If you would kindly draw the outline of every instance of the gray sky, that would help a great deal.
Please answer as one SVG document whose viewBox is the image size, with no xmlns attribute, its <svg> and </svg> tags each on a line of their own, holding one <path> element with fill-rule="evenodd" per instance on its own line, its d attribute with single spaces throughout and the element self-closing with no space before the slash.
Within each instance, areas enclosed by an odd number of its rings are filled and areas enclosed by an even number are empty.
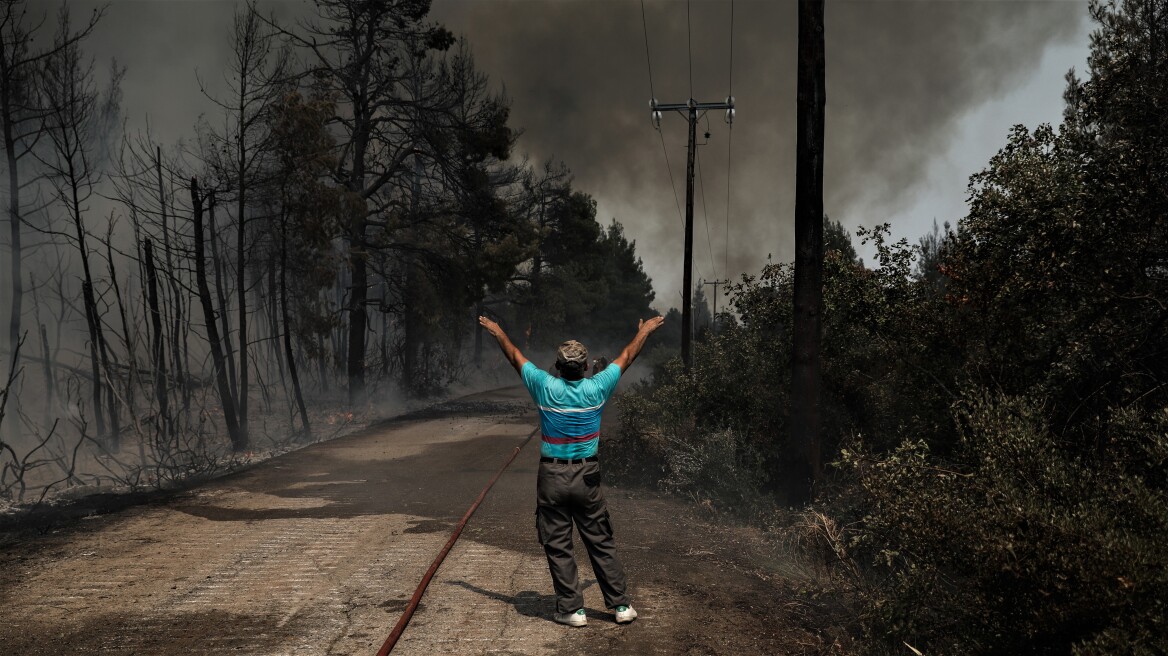
<svg viewBox="0 0 1168 656">
<path fill-rule="evenodd" d="M 517 149 L 538 163 L 552 156 L 571 167 L 578 188 L 596 197 L 602 223 L 617 217 L 633 239 L 658 292 L 658 308 L 679 304 L 683 236 L 677 203 L 684 207 L 685 119 L 667 114 L 659 136 L 649 122 L 650 87 L 645 38 L 647 31 L 653 91 L 661 102 L 684 102 L 691 94 L 698 101 L 722 101 L 732 88 L 738 107 L 728 160 L 728 130 L 719 111 L 709 116 L 710 141 L 699 149 L 701 168 L 695 223 L 695 278 L 756 273 L 769 255 L 784 261 L 792 254 L 796 48 L 795 1 L 735 0 L 731 70 L 731 3 L 727 0 L 646 0 L 644 22 L 638 0 L 435 0 L 432 15 L 469 40 L 480 68 L 505 87 L 513 102 L 512 125 L 525 131 Z M 904 0 L 828 0 L 826 17 L 827 93 L 826 211 L 849 228 L 891 221 L 894 235 L 915 241 L 936 220 L 955 222 L 963 214 L 968 175 L 983 167 L 1015 123 L 1059 122 L 1063 73 L 1070 68 L 1084 69 L 1089 27 L 1085 0 Z M 218 84 L 228 53 L 226 44 L 235 2 L 228 0 L 114 0 L 88 47 L 100 62 L 113 56 L 126 65 L 125 104 L 133 127 L 148 121 L 165 142 L 192 135 L 198 114 L 214 112 L 199 94 L 195 70 L 211 85 Z M 267 5 L 286 15 L 305 10 L 302 0 L 277 0 Z M 678 196 L 671 187 L 661 142 L 665 143 Z M 77 13 L 94 5 L 87 0 L 69 1 Z"/>
</svg>

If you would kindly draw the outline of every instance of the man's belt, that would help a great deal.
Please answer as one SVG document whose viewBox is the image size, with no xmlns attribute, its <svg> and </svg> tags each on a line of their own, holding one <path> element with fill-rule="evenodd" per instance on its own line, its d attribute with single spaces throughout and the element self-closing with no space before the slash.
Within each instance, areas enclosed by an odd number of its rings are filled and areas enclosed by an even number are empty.
<svg viewBox="0 0 1168 656">
<path fill-rule="evenodd" d="M 586 462 L 597 462 L 599 457 L 594 455 L 588 457 L 575 459 L 555 458 L 553 457 L 541 456 L 540 461 L 542 463 L 567 464 L 578 464 Z"/>
</svg>

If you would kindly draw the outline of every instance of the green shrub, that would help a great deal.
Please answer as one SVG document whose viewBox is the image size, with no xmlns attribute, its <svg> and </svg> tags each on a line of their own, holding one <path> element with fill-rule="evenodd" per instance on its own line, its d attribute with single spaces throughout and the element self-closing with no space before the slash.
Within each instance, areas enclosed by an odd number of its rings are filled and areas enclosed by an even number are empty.
<svg viewBox="0 0 1168 656">
<path fill-rule="evenodd" d="M 707 423 L 698 424 L 693 408 L 705 401 L 698 399 L 693 377 L 677 376 L 670 382 L 654 388 L 644 385 L 620 398 L 621 429 L 606 446 L 606 471 L 621 481 L 646 483 L 738 515 L 752 517 L 773 507 L 773 501 L 765 492 L 767 485 L 766 463 L 759 448 L 746 433 L 732 428 L 713 428 Z M 665 366 L 662 371 L 670 372 L 681 367 L 676 359 Z"/>
<path fill-rule="evenodd" d="M 980 393 L 966 395 L 957 412 L 962 440 L 954 462 L 940 461 L 922 441 L 906 442 L 888 454 L 876 455 L 861 449 L 843 451 L 840 466 L 858 482 L 832 501 L 830 511 L 851 528 L 847 544 L 851 555 L 866 572 L 867 585 L 860 587 L 861 620 L 868 636 L 879 646 L 907 643 L 930 654 L 1071 653 L 1164 653 L 1168 648 L 1164 601 L 1168 596 L 1168 497 L 1162 481 L 1162 465 L 1168 457 L 1168 414 L 1150 417 L 1128 410 L 1117 412 L 1100 429 L 1103 449 L 1090 457 L 1065 448 L 1046 423 L 1042 406 L 1027 398 L 994 397 Z"/>
</svg>

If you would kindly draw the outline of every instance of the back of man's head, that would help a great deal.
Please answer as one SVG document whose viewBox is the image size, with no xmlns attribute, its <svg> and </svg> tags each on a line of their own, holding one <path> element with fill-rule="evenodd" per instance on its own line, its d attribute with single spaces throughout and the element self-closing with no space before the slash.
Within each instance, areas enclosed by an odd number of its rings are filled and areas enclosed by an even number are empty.
<svg viewBox="0 0 1168 656">
<path fill-rule="evenodd" d="M 575 340 L 569 340 L 562 343 L 557 350 L 557 367 L 563 376 L 574 377 L 580 377 L 587 370 L 588 350 L 583 344 Z"/>
</svg>

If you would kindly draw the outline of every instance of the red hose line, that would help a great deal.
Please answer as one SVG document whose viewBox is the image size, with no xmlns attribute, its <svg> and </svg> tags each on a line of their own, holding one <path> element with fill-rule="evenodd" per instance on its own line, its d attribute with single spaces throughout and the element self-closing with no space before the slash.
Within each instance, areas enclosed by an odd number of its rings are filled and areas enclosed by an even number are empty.
<svg viewBox="0 0 1168 656">
<path fill-rule="evenodd" d="M 455 544 L 467 522 L 485 498 L 488 492 L 504 471 L 514 460 L 522 449 L 540 429 L 536 428 L 527 437 L 524 442 L 517 446 L 507 460 L 484 488 L 459 522 L 451 536 L 433 562 L 418 586 L 403 614 L 390 634 L 378 652 L 376 656 L 386 656 L 391 652 L 406 628 L 423 595 L 431 580 L 449 552 Z"/>
</svg>

